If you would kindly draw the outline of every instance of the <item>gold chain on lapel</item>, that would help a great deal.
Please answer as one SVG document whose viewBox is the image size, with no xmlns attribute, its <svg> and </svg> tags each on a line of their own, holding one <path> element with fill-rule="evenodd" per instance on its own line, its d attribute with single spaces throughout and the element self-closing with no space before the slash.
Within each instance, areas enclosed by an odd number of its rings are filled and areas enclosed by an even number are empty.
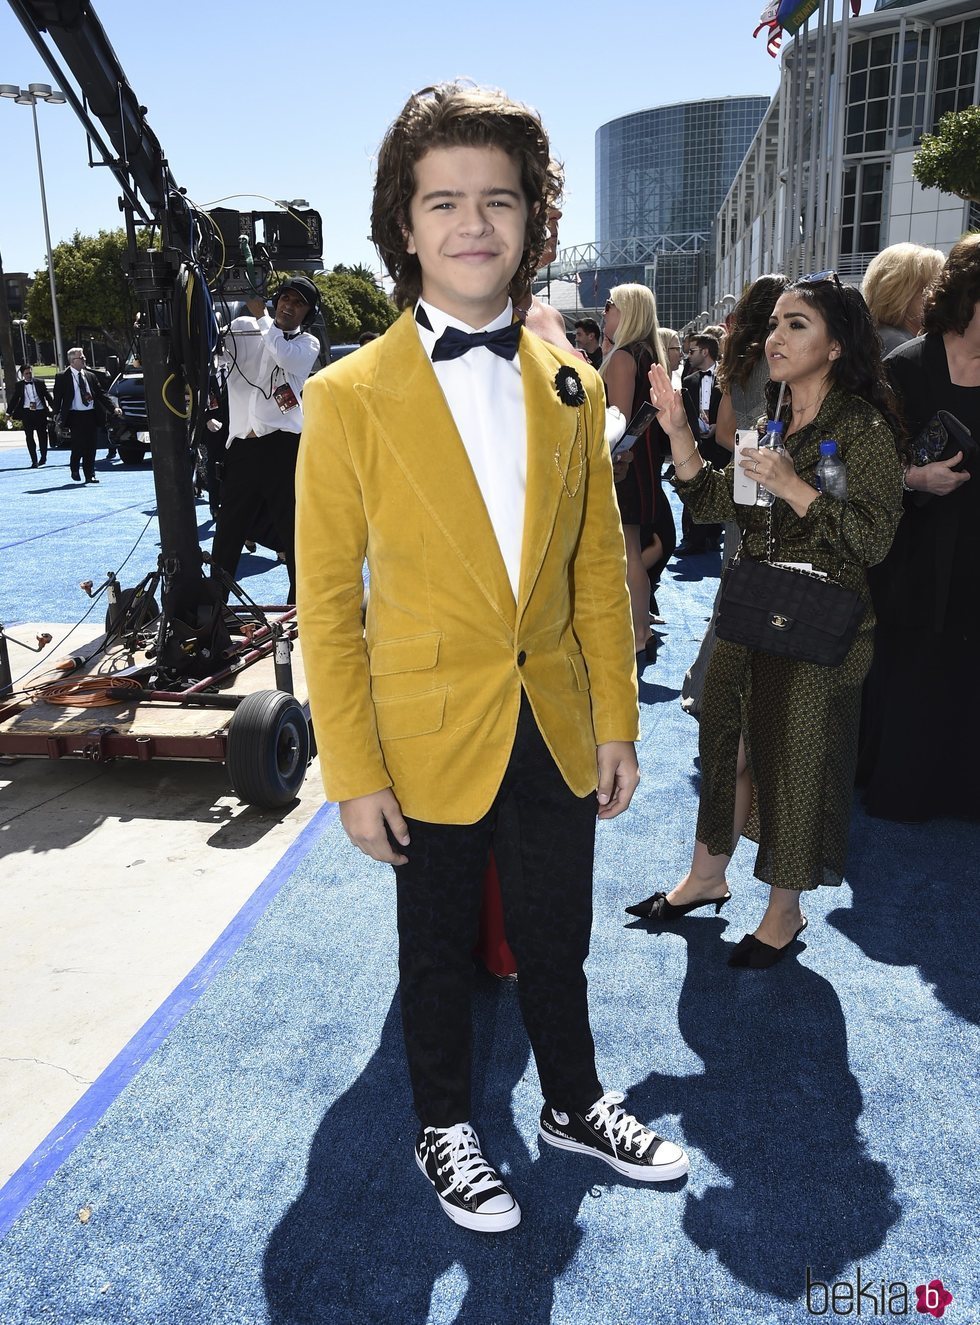
<svg viewBox="0 0 980 1325">
<path fill-rule="evenodd" d="M 576 434 L 572 444 L 567 470 L 563 471 L 561 463 L 561 448 L 560 444 L 556 447 L 554 455 L 556 467 L 559 473 L 564 492 L 572 499 L 576 496 L 580 488 L 585 465 L 584 446 L 582 439 L 582 433 L 581 408 L 576 410 Z M 571 469 L 576 450 L 578 451 L 577 474 L 574 489 L 570 489 L 567 476 Z"/>
</svg>

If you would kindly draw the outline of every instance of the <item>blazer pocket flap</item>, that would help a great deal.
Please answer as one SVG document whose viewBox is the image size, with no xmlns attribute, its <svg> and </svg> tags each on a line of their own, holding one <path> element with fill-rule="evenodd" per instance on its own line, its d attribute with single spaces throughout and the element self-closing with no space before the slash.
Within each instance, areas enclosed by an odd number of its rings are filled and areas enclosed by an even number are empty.
<svg viewBox="0 0 980 1325">
<path fill-rule="evenodd" d="M 378 735 L 381 742 L 422 735 L 437 731 L 443 726 L 447 687 L 416 695 L 387 700 L 375 701 L 375 709 Z"/>
<path fill-rule="evenodd" d="M 577 688 L 582 691 L 590 690 L 590 685 L 587 668 L 581 651 L 568 655 L 568 660 L 572 670 Z"/>
<path fill-rule="evenodd" d="M 432 632 L 422 635 L 376 642 L 370 650 L 370 675 L 381 676 L 432 669 L 437 664 L 442 632 Z"/>
</svg>

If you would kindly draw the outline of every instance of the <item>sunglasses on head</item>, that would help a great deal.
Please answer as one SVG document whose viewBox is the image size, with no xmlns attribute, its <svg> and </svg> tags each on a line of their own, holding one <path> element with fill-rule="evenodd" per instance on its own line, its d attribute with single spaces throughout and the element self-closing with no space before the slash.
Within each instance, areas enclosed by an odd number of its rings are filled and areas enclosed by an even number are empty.
<svg viewBox="0 0 980 1325">
<path fill-rule="evenodd" d="M 844 288 L 836 271 L 831 269 L 816 273 L 812 273 L 801 277 L 794 283 L 797 285 L 812 285 L 827 282 L 834 284 L 838 290 L 843 291 Z"/>
</svg>

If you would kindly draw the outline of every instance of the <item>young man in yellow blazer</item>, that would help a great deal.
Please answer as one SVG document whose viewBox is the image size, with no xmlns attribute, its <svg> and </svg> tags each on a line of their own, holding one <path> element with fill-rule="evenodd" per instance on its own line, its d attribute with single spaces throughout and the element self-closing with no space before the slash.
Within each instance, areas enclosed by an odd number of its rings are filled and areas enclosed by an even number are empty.
<svg viewBox="0 0 980 1325">
<path fill-rule="evenodd" d="M 545 1097 L 539 1136 L 559 1148 L 599 1156 L 621 1173 L 645 1181 L 669 1181 L 687 1172 L 687 1156 L 622 1110 L 623 1095 L 603 1089 L 596 1072 L 583 965 L 589 950 L 595 821 L 626 810 L 638 781 L 636 679 L 623 543 L 604 432 L 604 397 L 598 375 L 582 361 L 525 331 L 512 312 L 536 268 L 562 184 L 537 115 L 498 93 L 446 83 L 412 96 L 380 147 L 372 234 L 392 276 L 402 316 L 385 335 L 310 380 L 304 392 L 305 423 L 297 479 L 297 557 L 300 634 L 324 784 L 352 841 L 370 857 L 393 865 L 396 880 L 402 1015 L 414 1103 L 421 1123 L 415 1158 L 453 1222 L 478 1231 L 501 1231 L 520 1222 L 519 1206 L 483 1153 L 470 1122 L 470 1003 L 482 877 L 492 848 L 498 865 L 508 938 L 517 958 L 520 1002 Z M 366 626 L 361 622 L 363 559 L 371 572 Z"/>
</svg>

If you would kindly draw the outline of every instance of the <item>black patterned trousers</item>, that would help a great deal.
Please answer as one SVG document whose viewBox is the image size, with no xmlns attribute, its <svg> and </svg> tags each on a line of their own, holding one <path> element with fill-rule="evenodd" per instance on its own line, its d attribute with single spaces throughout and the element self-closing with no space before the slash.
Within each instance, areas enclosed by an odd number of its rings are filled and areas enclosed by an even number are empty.
<svg viewBox="0 0 980 1325">
<path fill-rule="evenodd" d="M 416 1111 L 424 1126 L 447 1127 L 470 1119 L 472 951 L 477 940 L 483 876 L 492 848 L 499 874 L 507 938 L 517 960 L 519 1000 L 546 1101 L 559 1109 L 584 1112 L 603 1094 L 595 1069 L 595 1048 L 589 1024 L 584 963 L 588 955 L 592 920 L 592 886 L 596 797 L 576 797 L 566 785 L 539 731 L 526 698 L 523 694 L 515 741 L 503 781 L 489 812 L 474 825 L 445 825 L 409 820 L 408 864 L 396 868 L 401 1006 L 408 1063 Z"/>
</svg>

